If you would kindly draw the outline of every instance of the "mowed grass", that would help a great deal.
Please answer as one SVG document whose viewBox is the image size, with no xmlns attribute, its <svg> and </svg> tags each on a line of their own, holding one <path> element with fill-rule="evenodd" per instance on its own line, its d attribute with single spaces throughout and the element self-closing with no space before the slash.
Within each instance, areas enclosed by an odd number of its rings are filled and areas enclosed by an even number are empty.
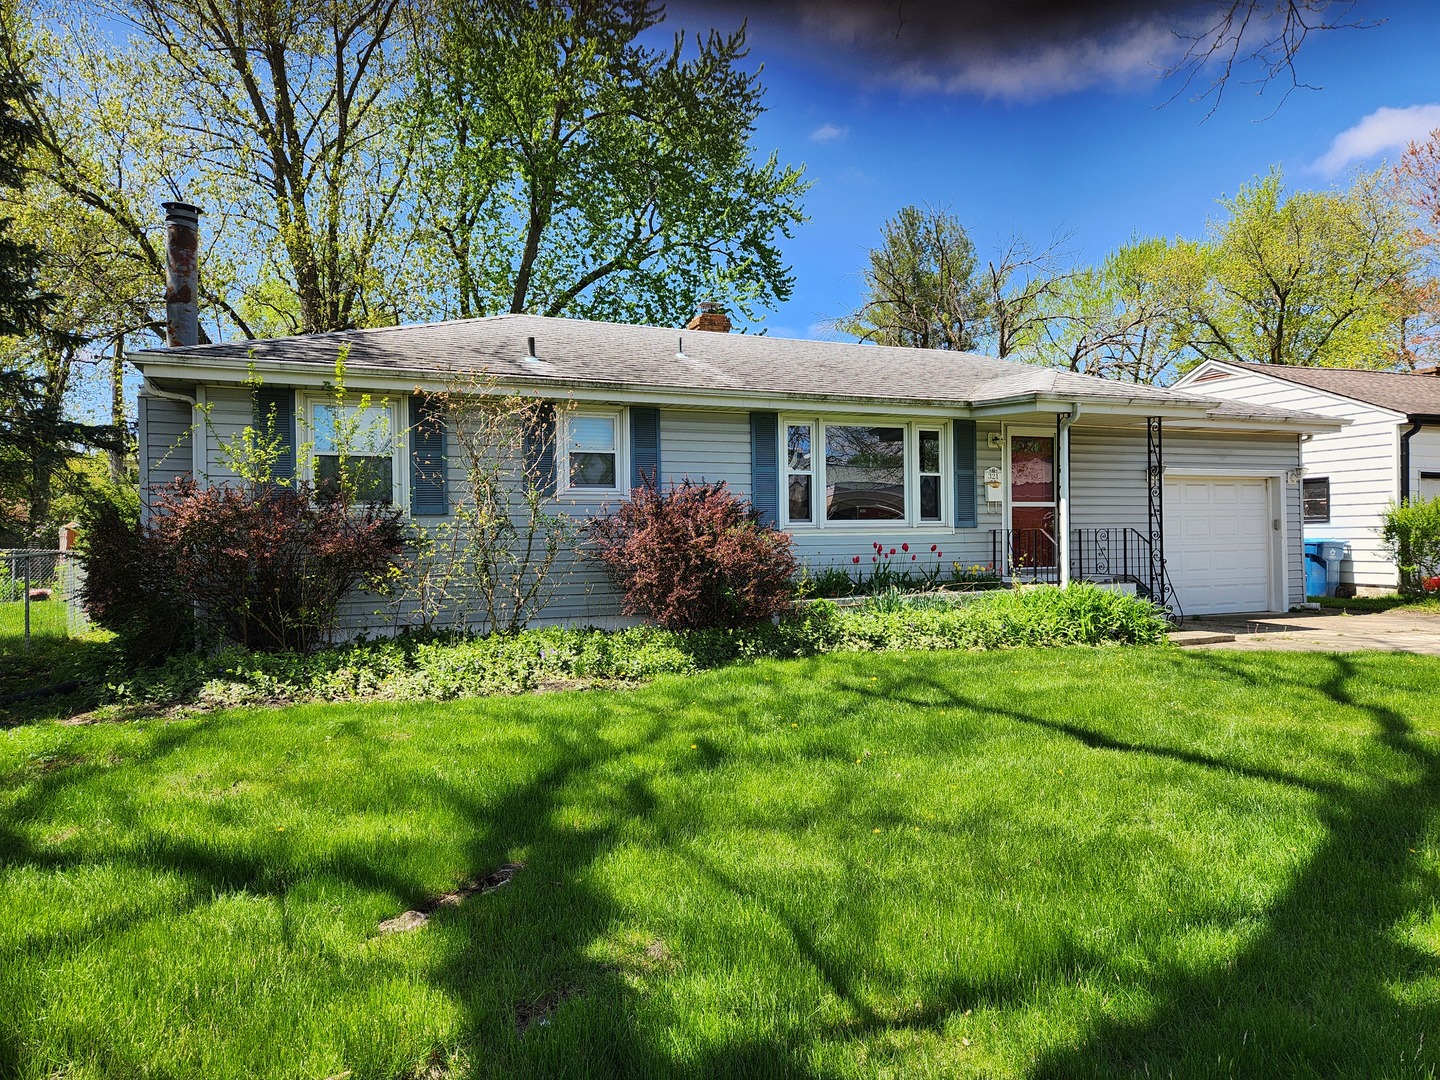
<svg viewBox="0 0 1440 1080">
<path fill-rule="evenodd" d="M 557 693 L 424 706 L 315 706 L 225 713 L 179 722 L 72 728 L 44 723 L 0 732 L 0 1074 L 27 1077 L 733 1077 L 1433 1076 L 1440 1061 L 1440 660 L 1398 655 L 1238 654 L 1109 649 L 966 654 L 847 655 L 737 667 L 626 692 Z M 514 861 L 525 865 L 508 885 L 435 912 L 426 928 L 378 936 L 381 921 Z"/>
<path fill-rule="evenodd" d="M 30 605 L 30 624 L 32 640 L 43 639 L 64 639 L 68 634 L 67 606 L 61 601 L 49 600 L 45 601 L 33 601 Z M 25 605 L 23 600 L 0 603 L 0 644 L 7 646 L 14 644 L 23 644 L 25 625 Z"/>
</svg>

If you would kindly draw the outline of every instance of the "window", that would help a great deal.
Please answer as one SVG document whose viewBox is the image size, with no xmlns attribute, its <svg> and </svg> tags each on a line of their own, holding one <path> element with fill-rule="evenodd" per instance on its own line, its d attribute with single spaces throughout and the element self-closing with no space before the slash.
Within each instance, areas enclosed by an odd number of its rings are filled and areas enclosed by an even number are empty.
<svg viewBox="0 0 1440 1080">
<path fill-rule="evenodd" d="M 580 411 L 567 418 L 565 425 L 566 434 L 563 442 L 564 462 L 562 474 L 569 490 L 615 492 L 622 489 L 623 464 L 620 449 L 620 414 L 616 411 Z"/>
<path fill-rule="evenodd" d="M 921 429 L 918 433 L 919 517 L 922 522 L 938 522 L 942 520 L 941 451 L 941 433 L 937 430 Z"/>
<path fill-rule="evenodd" d="M 906 430 L 902 427 L 876 427 L 852 425 L 827 425 L 825 431 L 826 497 L 826 516 L 829 521 L 905 520 L 904 450 Z"/>
<path fill-rule="evenodd" d="M 886 521 L 912 524 L 942 524 L 946 507 L 944 429 L 937 425 L 836 423 L 804 419 L 785 422 L 781 485 L 788 524 L 817 526 Z"/>
<path fill-rule="evenodd" d="M 811 450 L 812 438 L 812 424 L 793 424 L 786 427 L 788 483 L 788 519 L 793 522 L 811 522 L 813 518 L 813 462 Z"/>
<path fill-rule="evenodd" d="M 314 476 L 317 491 L 321 499 L 334 499 L 342 483 L 349 485 L 357 502 L 391 504 L 396 500 L 396 426 L 392 406 L 387 403 L 337 406 L 334 402 L 314 404 L 312 408 Z"/>
<path fill-rule="evenodd" d="M 1328 523 L 1330 519 L 1330 483 L 1328 478 L 1303 478 L 1302 483 L 1303 507 L 1303 519 L 1305 523 Z"/>
</svg>

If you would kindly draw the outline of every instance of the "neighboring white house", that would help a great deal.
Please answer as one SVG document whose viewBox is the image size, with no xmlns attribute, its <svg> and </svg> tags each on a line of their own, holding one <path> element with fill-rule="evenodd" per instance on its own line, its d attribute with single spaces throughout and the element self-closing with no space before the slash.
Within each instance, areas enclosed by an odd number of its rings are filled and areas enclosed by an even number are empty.
<svg viewBox="0 0 1440 1080">
<path fill-rule="evenodd" d="M 729 322 L 712 311 L 682 330 L 512 315 L 435 324 L 145 351 L 129 356 L 146 377 L 138 404 L 143 492 L 181 474 L 218 484 L 236 480 L 221 449 L 270 409 L 289 444 L 323 441 L 336 358 L 344 349 L 348 390 L 372 393 L 394 438 L 388 448 L 368 450 L 388 479 L 376 492 L 428 524 L 446 520 L 464 482 L 460 464 L 446 458 L 446 436 L 423 440 L 414 433 L 429 392 L 481 373 L 527 395 L 570 404 L 554 436 L 553 495 L 562 511 L 587 518 L 624 498 L 641 477 L 722 481 L 790 534 L 806 565 L 870 569 L 876 543 L 903 561 L 993 565 L 1009 578 L 1065 581 L 1074 578 L 1127 582 L 1188 614 L 1284 609 L 1304 599 L 1298 472 L 1302 435 L 1337 430 L 1341 424 L 1291 408 L 1225 401 L 1194 393 L 1125 384 L 979 355 L 724 333 Z M 602 622 L 618 613 L 618 598 L 598 566 L 579 556 L 548 616 Z M 285 468 L 324 470 L 290 458 Z"/>
<path fill-rule="evenodd" d="M 1342 565 L 1341 585 L 1391 590 L 1399 584 L 1396 567 L 1384 550 L 1377 533 L 1387 506 L 1407 498 L 1440 496 L 1440 379 L 1438 375 L 1206 361 L 1191 371 L 1175 386 L 1211 397 L 1327 416 L 1347 423 L 1342 430 L 1314 434 L 1303 446 L 1304 531 L 1307 540 L 1336 539 L 1350 543 L 1353 557 Z"/>
</svg>

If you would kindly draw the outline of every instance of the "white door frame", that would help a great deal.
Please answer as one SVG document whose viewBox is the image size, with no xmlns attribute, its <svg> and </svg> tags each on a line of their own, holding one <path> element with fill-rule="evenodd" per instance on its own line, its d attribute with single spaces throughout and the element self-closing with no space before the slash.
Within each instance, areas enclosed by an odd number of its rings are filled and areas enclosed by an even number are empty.
<svg viewBox="0 0 1440 1080">
<path fill-rule="evenodd" d="M 1068 548 L 1068 544 L 1063 545 L 1059 534 L 1060 520 L 1060 498 L 1059 481 L 1061 476 L 1059 460 L 1060 440 L 1055 427 L 1040 426 L 1033 423 L 1002 424 L 1002 456 L 1003 528 L 1007 536 L 1013 533 L 1011 490 L 1011 447 L 1013 437 L 1043 437 L 1052 440 L 1052 482 L 1055 488 L 1054 497 L 1048 505 L 1054 510 L 1056 522 L 1055 528 L 1057 534 L 1054 538 L 1056 557 L 1055 569 L 1059 570 L 1062 556 L 1062 547 Z M 1004 575 L 1010 572 L 1010 548 L 1008 542 L 1002 553 L 1004 560 Z M 1045 506 L 1047 503 L 1025 503 L 1021 506 Z M 1062 570 L 1068 575 L 1068 566 Z"/>
</svg>

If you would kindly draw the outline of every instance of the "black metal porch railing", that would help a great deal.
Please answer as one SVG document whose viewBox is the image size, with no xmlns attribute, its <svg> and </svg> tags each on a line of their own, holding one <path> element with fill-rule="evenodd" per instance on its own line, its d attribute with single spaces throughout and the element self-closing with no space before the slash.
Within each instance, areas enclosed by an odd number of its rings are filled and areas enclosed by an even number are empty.
<svg viewBox="0 0 1440 1080">
<path fill-rule="evenodd" d="M 1104 583 L 1115 582 L 1133 584 L 1140 594 L 1174 611 L 1173 594 L 1162 562 L 1153 559 L 1150 538 L 1139 529 L 1126 526 L 1070 530 L 1070 579 Z M 1058 583 L 1060 576 L 1058 562 L 1058 544 L 1054 534 L 1044 529 L 992 529 L 992 564 L 1005 579 L 1043 583 Z"/>
</svg>

